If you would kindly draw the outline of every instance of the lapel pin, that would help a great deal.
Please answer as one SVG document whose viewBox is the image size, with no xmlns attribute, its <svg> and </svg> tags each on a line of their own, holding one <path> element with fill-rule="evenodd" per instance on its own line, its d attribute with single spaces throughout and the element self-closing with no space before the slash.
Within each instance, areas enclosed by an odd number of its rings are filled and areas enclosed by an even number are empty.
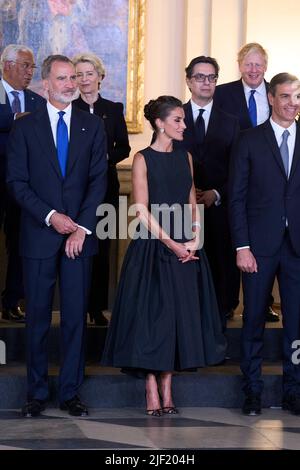
<svg viewBox="0 0 300 470">
<path fill-rule="evenodd" d="M 85 131 L 87 129 L 83 128 L 82 127 L 82 131 Z"/>
</svg>

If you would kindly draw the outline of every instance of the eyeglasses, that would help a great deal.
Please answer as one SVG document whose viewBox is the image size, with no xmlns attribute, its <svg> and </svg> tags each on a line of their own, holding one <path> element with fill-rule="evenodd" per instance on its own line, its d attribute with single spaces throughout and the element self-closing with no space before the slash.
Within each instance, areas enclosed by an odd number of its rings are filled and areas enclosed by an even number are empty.
<svg viewBox="0 0 300 470">
<path fill-rule="evenodd" d="M 33 71 L 38 68 L 37 67 L 35 64 L 31 64 L 27 62 L 10 61 L 10 62 L 20 65 L 23 70 L 27 70 L 31 69 Z"/>
<path fill-rule="evenodd" d="M 197 74 L 191 76 L 191 78 L 194 78 L 196 82 L 205 82 L 207 77 L 209 83 L 214 83 L 217 81 L 218 77 L 218 75 L 216 74 L 212 74 L 206 75 L 201 73 L 197 73 Z"/>
</svg>

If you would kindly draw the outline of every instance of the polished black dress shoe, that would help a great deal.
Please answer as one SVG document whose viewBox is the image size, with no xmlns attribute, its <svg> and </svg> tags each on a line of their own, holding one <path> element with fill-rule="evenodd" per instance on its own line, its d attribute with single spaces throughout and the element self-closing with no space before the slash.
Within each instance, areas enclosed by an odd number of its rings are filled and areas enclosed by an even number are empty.
<svg viewBox="0 0 300 470">
<path fill-rule="evenodd" d="M 300 393 L 296 393 L 298 394 L 293 394 L 285 395 L 283 398 L 282 405 L 282 409 L 287 410 L 289 410 L 292 414 L 299 415 L 300 415 Z"/>
<path fill-rule="evenodd" d="M 89 313 L 90 319 L 90 321 L 94 323 L 97 326 L 108 326 L 108 321 L 104 315 L 102 311 L 98 311 L 100 312 L 91 312 Z"/>
<path fill-rule="evenodd" d="M 276 322 L 280 321 L 280 318 L 278 314 L 273 310 L 271 306 L 269 306 L 265 314 L 265 321 L 268 322 Z"/>
<path fill-rule="evenodd" d="M 42 411 L 44 411 L 46 407 L 46 402 L 41 400 L 36 399 L 32 399 L 25 404 L 21 410 L 22 416 L 27 418 L 36 417 L 40 415 Z"/>
<path fill-rule="evenodd" d="M 261 398 L 259 394 L 248 394 L 246 398 L 243 405 L 242 410 L 243 414 L 250 416 L 255 416 L 261 414 Z"/>
<path fill-rule="evenodd" d="M 17 307 L 9 308 L 2 308 L 2 319 L 14 322 L 24 323 L 25 321 L 25 317 L 22 312 L 21 308 L 18 305 Z"/>
<path fill-rule="evenodd" d="M 60 405 L 60 409 L 66 411 L 68 411 L 69 414 L 73 416 L 88 416 L 88 410 L 86 406 L 81 402 L 78 396 L 74 396 L 74 397 L 61 403 Z"/>
</svg>

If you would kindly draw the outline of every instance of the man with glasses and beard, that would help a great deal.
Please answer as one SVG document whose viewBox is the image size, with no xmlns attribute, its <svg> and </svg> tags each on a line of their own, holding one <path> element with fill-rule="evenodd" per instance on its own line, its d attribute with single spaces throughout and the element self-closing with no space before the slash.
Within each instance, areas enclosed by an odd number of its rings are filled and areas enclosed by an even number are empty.
<svg viewBox="0 0 300 470">
<path fill-rule="evenodd" d="M 87 304 L 92 256 L 97 252 L 96 223 L 96 209 L 103 200 L 106 190 L 106 139 L 102 121 L 97 117 L 72 107 L 71 101 L 75 98 L 77 89 L 75 69 L 70 59 L 60 55 L 51 55 L 43 62 L 42 69 L 43 86 L 49 97 L 46 105 L 15 123 L 8 144 L 8 160 L 7 183 L 9 189 L 22 209 L 20 253 L 23 259 L 26 301 L 27 359 L 28 400 L 22 410 L 23 417 L 37 417 L 45 408 L 48 397 L 47 360 L 47 338 L 51 322 L 52 302 L 57 274 L 59 277 L 60 296 L 62 365 L 59 378 L 59 398 L 60 408 L 75 416 L 86 416 L 89 412 L 76 393 L 84 378 L 84 344 Z"/>
</svg>

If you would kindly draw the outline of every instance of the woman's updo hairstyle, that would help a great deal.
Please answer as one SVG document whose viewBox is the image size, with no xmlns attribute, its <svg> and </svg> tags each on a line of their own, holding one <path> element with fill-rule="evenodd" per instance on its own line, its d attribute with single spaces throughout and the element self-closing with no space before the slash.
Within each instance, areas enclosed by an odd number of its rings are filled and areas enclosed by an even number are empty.
<svg viewBox="0 0 300 470">
<path fill-rule="evenodd" d="M 172 110 L 178 107 L 183 108 L 182 102 L 178 99 L 172 96 L 163 95 L 159 97 L 155 100 L 150 100 L 144 107 L 144 114 L 145 118 L 149 121 L 154 131 L 157 132 L 157 127 L 154 121 L 159 118 L 160 120 L 164 121 L 168 116 Z"/>
</svg>

